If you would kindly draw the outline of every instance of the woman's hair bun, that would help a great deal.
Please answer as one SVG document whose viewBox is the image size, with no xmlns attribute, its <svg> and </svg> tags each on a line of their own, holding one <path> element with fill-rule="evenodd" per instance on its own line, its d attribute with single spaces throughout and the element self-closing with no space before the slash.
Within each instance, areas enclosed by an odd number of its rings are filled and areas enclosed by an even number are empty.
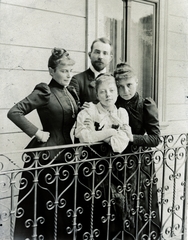
<svg viewBox="0 0 188 240">
<path fill-rule="evenodd" d="M 133 69 L 130 65 L 125 62 L 120 62 L 122 63 L 118 63 L 114 72 L 114 76 L 116 79 L 117 80 L 123 78 L 127 79 L 129 78 L 136 77 L 136 75 Z"/>
<path fill-rule="evenodd" d="M 65 49 L 61 48 L 56 48 L 52 49 L 52 56 L 57 59 L 61 58 L 61 56 L 62 58 L 65 53 L 66 52 L 67 52 L 66 56 L 68 56 L 69 55 L 67 51 Z"/>
<path fill-rule="evenodd" d="M 52 67 L 50 68 L 55 69 L 59 63 L 66 65 L 74 65 L 75 63 L 75 61 L 71 58 L 70 58 L 69 54 L 65 49 L 61 48 L 56 48 L 56 47 L 52 49 L 50 59 L 49 57 L 48 63 L 48 67 Z"/>
</svg>

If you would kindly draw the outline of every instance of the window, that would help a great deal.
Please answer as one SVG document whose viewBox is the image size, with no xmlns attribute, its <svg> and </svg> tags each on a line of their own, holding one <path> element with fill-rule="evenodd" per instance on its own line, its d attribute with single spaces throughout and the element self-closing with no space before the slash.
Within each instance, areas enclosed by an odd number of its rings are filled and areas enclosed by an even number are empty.
<svg viewBox="0 0 188 240">
<path fill-rule="evenodd" d="M 157 39 L 158 35 L 158 0 L 105 0 L 101 1 L 97 1 L 97 36 L 100 37 L 105 36 L 111 40 L 114 48 L 114 56 L 108 70 L 113 72 L 116 64 L 122 61 L 127 61 L 134 69 L 139 79 L 138 92 L 144 97 L 152 97 L 157 103 L 158 77 L 158 43 Z"/>
<path fill-rule="evenodd" d="M 124 44 L 123 31 L 124 33 L 123 24 L 123 1 L 121 0 L 99 0 L 97 5 L 98 9 L 97 22 L 97 36 L 100 37 L 104 36 L 111 40 L 113 47 L 114 51 L 113 52 L 113 59 L 110 64 L 108 70 L 112 72 L 114 71 L 114 66 L 115 68 L 116 64 L 124 60 Z"/>
<path fill-rule="evenodd" d="M 123 3 L 126 5 L 126 12 L 125 16 L 126 20 L 126 33 L 125 31 L 127 41 L 125 54 L 125 58 L 130 65 L 134 68 L 137 74 L 139 81 L 138 92 L 144 97 L 152 97 L 157 103 L 157 89 L 158 83 L 157 78 L 157 70 L 158 66 L 157 61 L 158 56 L 157 51 L 158 47 L 157 46 L 158 43 L 157 38 L 158 33 L 157 16 L 158 11 L 157 10 L 158 4 L 157 6 L 158 1 L 128 0 Z"/>
</svg>

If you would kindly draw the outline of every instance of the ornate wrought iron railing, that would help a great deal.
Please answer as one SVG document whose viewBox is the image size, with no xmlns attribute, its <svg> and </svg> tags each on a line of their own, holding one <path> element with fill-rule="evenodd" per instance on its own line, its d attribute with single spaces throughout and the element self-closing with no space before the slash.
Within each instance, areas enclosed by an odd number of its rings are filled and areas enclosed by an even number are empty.
<svg viewBox="0 0 188 240">
<path fill-rule="evenodd" d="M 79 144 L 46 148 L 39 148 L 0 154 L 0 239 L 14 239 L 15 232 L 15 239 L 98 239 L 160 239 L 181 239 L 185 239 L 186 213 L 186 190 L 188 137 L 188 134 L 170 135 L 161 137 L 162 141 L 157 148 L 132 148 L 121 154 L 114 154 L 109 146 L 100 143 L 91 145 Z M 65 238 L 64 232 L 70 237 Z M 16 237 L 22 235 L 22 238 Z"/>
</svg>

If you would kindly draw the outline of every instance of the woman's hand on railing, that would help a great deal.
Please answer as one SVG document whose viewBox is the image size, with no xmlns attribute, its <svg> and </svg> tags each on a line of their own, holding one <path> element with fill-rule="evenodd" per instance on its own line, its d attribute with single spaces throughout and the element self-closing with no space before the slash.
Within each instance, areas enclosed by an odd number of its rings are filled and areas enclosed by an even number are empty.
<svg viewBox="0 0 188 240">
<path fill-rule="evenodd" d="M 132 131 L 130 126 L 126 124 L 123 124 L 123 126 L 119 128 L 122 130 L 125 132 L 126 132 L 126 133 L 128 137 L 130 142 L 133 142 L 133 136 Z"/>
</svg>

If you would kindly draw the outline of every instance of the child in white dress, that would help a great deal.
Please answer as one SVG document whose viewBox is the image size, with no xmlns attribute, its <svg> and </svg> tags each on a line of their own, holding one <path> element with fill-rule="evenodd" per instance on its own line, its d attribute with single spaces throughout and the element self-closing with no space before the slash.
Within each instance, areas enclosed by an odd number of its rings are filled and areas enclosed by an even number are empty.
<svg viewBox="0 0 188 240">
<path fill-rule="evenodd" d="M 90 103 L 88 108 L 83 109 L 77 116 L 77 122 L 75 132 L 75 137 L 79 138 L 80 142 L 92 143 L 100 141 L 106 142 L 111 146 L 113 151 L 120 153 L 124 151 L 128 144 L 130 138 L 125 131 L 126 128 L 129 128 L 129 119 L 128 114 L 126 110 L 122 108 L 117 109 L 115 105 L 116 100 L 118 95 L 116 83 L 114 77 L 107 73 L 99 76 L 96 80 L 96 93 L 99 103 L 96 104 Z"/>
</svg>

